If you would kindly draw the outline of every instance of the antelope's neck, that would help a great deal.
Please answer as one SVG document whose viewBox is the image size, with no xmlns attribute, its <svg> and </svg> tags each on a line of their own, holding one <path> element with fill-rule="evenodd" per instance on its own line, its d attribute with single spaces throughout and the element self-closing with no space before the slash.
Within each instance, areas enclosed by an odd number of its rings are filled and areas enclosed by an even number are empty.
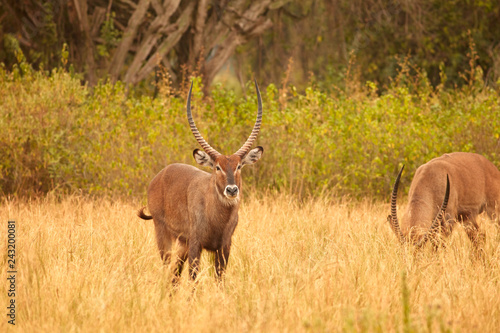
<svg viewBox="0 0 500 333">
<path fill-rule="evenodd" d="M 408 235 L 411 231 L 419 233 L 426 231 L 430 227 L 435 216 L 437 212 L 437 209 L 435 209 L 422 200 L 417 199 L 413 199 L 409 201 L 408 206 L 406 212 L 403 216 L 401 223 L 401 230 L 403 234 Z"/>
</svg>

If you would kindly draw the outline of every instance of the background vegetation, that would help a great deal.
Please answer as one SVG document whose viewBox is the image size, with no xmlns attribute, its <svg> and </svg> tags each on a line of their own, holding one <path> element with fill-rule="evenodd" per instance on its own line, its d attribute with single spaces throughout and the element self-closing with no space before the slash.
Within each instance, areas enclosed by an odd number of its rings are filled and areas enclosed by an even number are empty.
<svg viewBox="0 0 500 333">
<path fill-rule="evenodd" d="M 191 152 L 197 147 L 185 121 L 185 96 L 189 82 L 195 77 L 194 113 L 202 133 L 217 149 L 228 154 L 237 150 L 247 137 L 254 121 L 256 102 L 251 79 L 256 78 L 261 85 L 265 105 L 264 122 L 258 143 L 266 148 L 264 160 L 244 173 L 249 188 L 286 190 L 301 197 L 332 191 L 340 195 L 365 196 L 387 196 L 396 171 L 403 162 L 408 167 L 403 181 L 410 180 L 416 167 L 450 150 L 479 152 L 500 165 L 499 86 L 500 5 L 492 0 L 458 3 L 454 1 L 365 1 L 319 0 L 301 1 L 275 0 L 210 2 L 205 0 L 177 1 L 29 0 L 21 2 L 3 1 L 0 10 L 0 138 L 0 194 L 34 195 L 52 192 L 65 193 L 79 191 L 89 194 L 142 195 L 150 179 L 169 162 L 193 163 Z"/>
<path fill-rule="evenodd" d="M 483 154 L 499 166 L 500 160 L 500 120 L 499 91 L 483 83 L 481 69 L 475 62 L 474 48 L 470 48 L 470 69 L 464 74 L 468 83 L 457 89 L 442 88 L 447 76 L 442 72 L 442 82 L 434 89 L 424 73 L 404 62 L 400 63 L 398 74 L 384 93 L 380 93 L 375 82 L 359 83 L 354 65 L 346 74 L 345 89 L 338 88 L 329 94 L 320 90 L 315 81 L 310 81 L 303 94 L 285 81 L 279 87 L 273 84 L 261 87 L 264 103 L 264 120 L 258 144 L 265 147 L 263 161 L 244 171 L 247 187 L 260 190 L 272 188 L 293 193 L 299 196 L 321 194 L 332 191 L 340 195 L 387 197 L 398 167 L 404 164 L 408 167 L 403 182 L 409 182 L 416 168 L 430 159 L 452 151 L 470 151 Z M 158 83 L 159 98 L 128 91 L 122 82 L 101 81 L 94 87 L 82 86 L 78 76 L 64 69 L 67 59 L 63 57 L 62 66 L 49 72 L 33 70 L 19 50 L 17 63 L 11 72 L 0 67 L 0 189 L 3 194 L 35 195 L 55 191 L 59 193 L 75 192 L 142 196 L 153 176 L 169 163 L 182 162 L 193 164 L 192 150 L 198 147 L 187 125 L 184 98 L 189 82 L 185 81 L 178 92 L 173 89 L 167 75 Z M 256 97 L 251 83 L 247 84 L 248 97 L 241 97 L 219 84 L 213 86 L 210 97 L 205 97 L 201 91 L 201 80 L 196 77 L 193 101 L 195 119 L 204 136 L 216 149 L 227 154 L 235 152 L 248 137 L 256 117 Z"/>
</svg>

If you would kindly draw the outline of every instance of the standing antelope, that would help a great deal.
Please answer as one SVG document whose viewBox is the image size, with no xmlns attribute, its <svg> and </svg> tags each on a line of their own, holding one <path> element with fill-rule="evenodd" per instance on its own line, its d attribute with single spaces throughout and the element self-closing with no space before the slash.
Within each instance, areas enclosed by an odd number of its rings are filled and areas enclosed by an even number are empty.
<svg viewBox="0 0 500 333">
<path fill-rule="evenodd" d="M 144 214 L 145 206 L 139 210 L 138 216 L 146 220 L 153 219 L 161 258 L 167 263 L 173 254 L 175 259 L 174 282 L 176 282 L 181 274 L 184 263 L 189 257 L 189 272 L 192 280 L 196 279 L 202 248 L 215 253 L 216 274 L 220 278 L 224 272 L 230 254 L 231 238 L 238 222 L 241 182 L 241 167 L 253 164 L 261 158 L 264 149 L 260 146 L 250 150 L 260 130 L 262 115 L 262 103 L 259 88 L 255 81 L 258 104 L 257 119 L 250 136 L 241 148 L 234 154 L 227 156 L 220 154 L 203 139 L 193 120 L 190 105 L 192 86 L 189 91 L 187 102 L 187 117 L 192 132 L 204 151 L 196 148 L 193 152 L 194 158 L 199 165 L 212 168 L 212 172 L 208 173 L 192 166 L 178 163 L 169 165 L 159 172 L 151 182 L 148 189 L 148 205 L 151 216 Z M 178 249 L 178 254 L 172 251 L 174 243 Z"/>
<path fill-rule="evenodd" d="M 452 231 L 455 222 L 460 222 L 464 225 L 467 235 L 477 250 L 483 246 L 485 235 L 479 228 L 475 218 L 482 212 L 486 211 L 489 217 L 498 221 L 500 209 L 500 172 L 495 165 L 479 154 L 471 153 L 455 152 L 438 157 L 419 167 L 416 172 L 410 187 L 407 212 L 403 215 L 401 226 L 398 222 L 396 204 L 397 191 L 403 167 L 397 176 L 391 196 L 391 213 L 388 217 L 391 226 L 397 237 L 403 243 L 409 240 L 420 248 L 440 226 L 444 236 L 448 236 Z"/>
</svg>

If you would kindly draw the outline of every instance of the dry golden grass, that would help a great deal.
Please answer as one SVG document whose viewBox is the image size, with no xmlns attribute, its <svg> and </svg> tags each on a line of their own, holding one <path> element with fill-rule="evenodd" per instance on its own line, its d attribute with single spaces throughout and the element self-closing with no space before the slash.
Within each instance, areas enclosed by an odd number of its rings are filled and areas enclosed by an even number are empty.
<svg viewBox="0 0 500 333">
<path fill-rule="evenodd" d="M 480 221 L 487 233 L 486 259 L 483 263 L 472 259 L 470 242 L 459 227 L 453 234 L 446 249 L 435 253 L 428 247 L 417 258 L 400 248 L 386 221 L 388 204 L 317 199 L 301 204 L 286 195 L 268 195 L 262 198 L 245 198 L 240 213 L 240 222 L 234 236 L 231 256 L 224 286 L 218 286 L 215 282 L 210 256 L 204 251 L 199 282 L 194 286 L 184 274 L 177 292 L 171 293 L 170 276 L 160 261 L 155 241 L 153 222 L 141 220 L 134 215 L 141 203 L 68 197 L 61 200 L 43 199 L 28 202 L 5 201 L 0 205 L 2 270 L 6 276 L 6 222 L 8 218 L 17 220 L 17 330 L 30 332 L 113 331 L 198 331 L 203 332 L 282 331 L 433 331 L 492 332 L 500 328 L 500 238 L 497 226 L 485 219 Z M 3 312 L 8 301 L 5 278 L 0 296 Z M 4 314 L 0 324 L 0 332 L 13 331 Z"/>
</svg>

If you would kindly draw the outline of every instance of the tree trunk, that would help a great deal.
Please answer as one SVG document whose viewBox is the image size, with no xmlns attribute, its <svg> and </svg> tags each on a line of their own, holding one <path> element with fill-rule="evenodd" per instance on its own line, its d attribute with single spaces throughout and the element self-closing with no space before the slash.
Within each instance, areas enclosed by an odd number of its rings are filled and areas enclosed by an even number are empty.
<svg viewBox="0 0 500 333">
<path fill-rule="evenodd" d="M 97 81 L 95 72 L 96 68 L 94 54 L 94 45 L 91 36 L 89 20 L 88 15 L 88 7 L 87 0 L 73 0 L 73 3 L 76 15 L 76 19 L 78 24 L 79 33 L 82 37 L 80 42 L 81 46 L 79 48 L 82 52 L 82 58 L 84 62 L 85 66 L 85 71 L 88 81 L 90 85 L 94 85 Z"/>
<path fill-rule="evenodd" d="M 123 69 L 126 57 L 129 52 L 132 45 L 136 37 L 138 30 L 140 24 L 142 23 L 147 10 L 150 4 L 150 0 L 140 0 L 137 6 L 128 23 L 127 27 L 123 33 L 123 37 L 121 41 L 115 51 L 109 69 L 109 73 L 113 81 L 117 80 L 122 69 Z"/>
</svg>

